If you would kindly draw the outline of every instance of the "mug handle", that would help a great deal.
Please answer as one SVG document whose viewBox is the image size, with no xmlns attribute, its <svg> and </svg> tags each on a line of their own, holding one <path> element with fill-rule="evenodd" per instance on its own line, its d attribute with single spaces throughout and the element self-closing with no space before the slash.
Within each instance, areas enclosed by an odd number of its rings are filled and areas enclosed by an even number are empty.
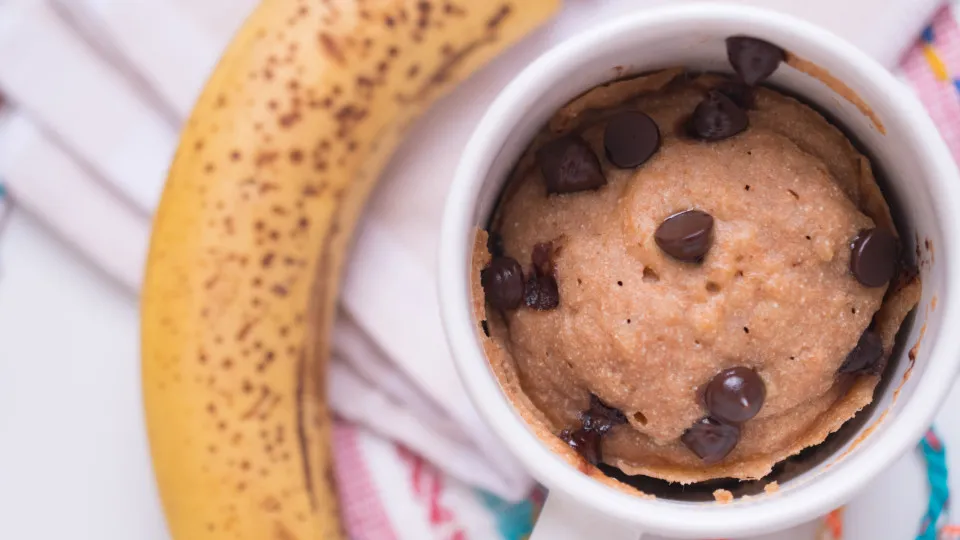
<svg viewBox="0 0 960 540">
<path fill-rule="evenodd" d="M 555 490 L 548 495 L 529 540 L 587 540 L 599 538 L 606 540 L 639 540 L 643 534 L 635 524 L 627 523 L 612 517 L 603 515 L 591 508 L 581 505 L 566 495 Z"/>
</svg>

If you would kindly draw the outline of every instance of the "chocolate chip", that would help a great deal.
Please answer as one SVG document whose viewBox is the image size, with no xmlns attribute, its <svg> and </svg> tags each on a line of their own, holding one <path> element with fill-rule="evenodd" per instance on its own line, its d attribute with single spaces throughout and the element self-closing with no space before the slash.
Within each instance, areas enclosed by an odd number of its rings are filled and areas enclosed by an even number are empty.
<svg viewBox="0 0 960 540">
<path fill-rule="evenodd" d="M 690 135 L 696 138 L 707 141 L 719 141 L 736 135 L 748 128 L 749 120 L 747 114 L 729 97 L 718 91 L 712 90 L 702 102 L 696 106 L 690 121 L 689 128 Z"/>
<path fill-rule="evenodd" d="M 660 135 L 658 127 L 651 117 L 639 111 L 622 112 L 610 120 L 605 128 L 604 137 L 605 152 L 609 160 L 618 167 L 623 169 L 638 167 L 647 161 L 657 150 L 660 144 Z"/>
<path fill-rule="evenodd" d="M 593 465 L 599 464 L 601 460 L 601 434 L 597 432 L 581 428 L 572 431 L 568 430 L 564 430 L 560 433 L 559 437 L 578 453 L 588 462 Z"/>
<path fill-rule="evenodd" d="M 878 374 L 882 372 L 883 366 L 883 344 L 879 334 L 868 328 L 861 336 L 853 350 L 848 354 L 844 362 L 838 370 L 839 373 L 849 373 Z"/>
<path fill-rule="evenodd" d="M 559 294 L 557 280 L 551 275 L 538 275 L 534 272 L 528 278 L 524 287 L 523 298 L 525 304 L 530 307 L 540 311 L 552 310 L 559 306 Z"/>
<path fill-rule="evenodd" d="M 858 281 L 863 285 L 869 287 L 880 287 L 885 285 L 895 276 L 899 251 L 896 238 L 887 229 L 875 228 L 861 230 L 851 245 L 850 270 Z"/>
<path fill-rule="evenodd" d="M 590 403 L 590 407 L 587 411 L 583 411 L 580 416 L 583 428 L 595 431 L 604 434 L 611 428 L 615 426 L 625 424 L 627 421 L 625 416 L 620 410 L 610 407 L 605 404 L 595 395 L 591 393 Z"/>
<path fill-rule="evenodd" d="M 734 70 L 746 84 L 753 86 L 768 78 L 778 67 L 785 58 L 785 52 L 780 48 L 768 42 L 754 38 L 738 36 L 726 38 L 726 43 L 728 59 Z"/>
<path fill-rule="evenodd" d="M 536 243 L 533 249 L 531 257 L 533 266 L 524 287 L 524 301 L 527 306 L 541 311 L 555 309 L 559 304 L 559 294 L 558 285 L 554 273 L 553 258 L 554 250 L 552 242 Z"/>
<path fill-rule="evenodd" d="M 707 385 L 704 392 L 704 401 L 710 414 L 714 418 L 727 423 L 737 424 L 745 422 L 756 416 L 762 407 L 765 397 L 765 384 L 755 370 L 745 367 L 735 367 L 720 371 Z"/>
<path fill-rule="evenodd" d="M 711 215 L 699 210 L 688 210 L 673 215 L 664 220 L 655 232 L 655 241 L 662 250 L 673 258 L 686 262 L 700 262 L 712 246 L 714 221 Z"/>
<path fill-rule="evenodd" d="M 508 310 L 517 308 L 524 297 L 524 281 L 521 266 L 515 259 L 508 257 L 495 257 L 481 273 L 481 284 L 484 290 L 486 301 L 491 304 L 494 308 Z"/>
<path fill-rule="evenodd" d="M 681 437 L 681 441 L 706 464 L 710 464 L 718 462 L 728 455 L 735 447 L 740 437 L 740 429 L 734 425 L 725 424 L 709 417 L 704 417 L 687 429 Z"/>
<path fill-rule="evenodd" d="M 606 183 L 598 158 L 583 139 L 574 135 L 569 135 L 545 144 L 537 153 L 537 159 L 547 186 L 548 193 L 570 193 L 587 190 L 598 189 Z"/>
</svg>

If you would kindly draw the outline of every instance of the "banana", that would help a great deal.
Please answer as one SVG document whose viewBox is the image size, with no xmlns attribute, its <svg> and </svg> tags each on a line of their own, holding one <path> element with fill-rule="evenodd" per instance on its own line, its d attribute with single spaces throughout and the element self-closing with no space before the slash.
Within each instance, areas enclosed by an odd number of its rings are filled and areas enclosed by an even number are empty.
<svg viewBox="0 0 960 540">
<path fill-rule="evenodd" d="M 331 477 L 330 422 L 324 394 L 325 367 L 344 253 L 362 207 L 379 173 L 414 118 L 451 87 L 558 10 L 560 0 L 264 0 L 234 38 L 204 90 L 183 133 L 155 220 L 142 298 L 142 381 L 148 431 L 156 476 L 170 531 L 176 540 L 309 540 L 343 538 Z"/>
</svg>

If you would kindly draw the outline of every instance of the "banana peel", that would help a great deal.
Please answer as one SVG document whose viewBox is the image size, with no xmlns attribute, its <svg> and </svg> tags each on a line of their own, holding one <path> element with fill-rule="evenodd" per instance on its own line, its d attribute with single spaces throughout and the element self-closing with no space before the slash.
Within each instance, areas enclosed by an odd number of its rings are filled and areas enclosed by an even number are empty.
<svg viewBox="0 0 960 540">
<path fill-rule="evenodd" d="M 265 0 L 253 13 L 228 48 L 202 94 L 183 133 L 155 220 L 142 299 L 142 380 L 147 426 L 156 476 L 170 531 L 176 540 L 310 540 L 343 538 L 331 472 L 330 419 L 324 396 L 324 378 L 342 264 L 356 221 L 379 173 L 411 122 L 439 97 L 499 52 L 547 19 L 559 6 L 559 0 L 312 0 Z"/>
</svg>

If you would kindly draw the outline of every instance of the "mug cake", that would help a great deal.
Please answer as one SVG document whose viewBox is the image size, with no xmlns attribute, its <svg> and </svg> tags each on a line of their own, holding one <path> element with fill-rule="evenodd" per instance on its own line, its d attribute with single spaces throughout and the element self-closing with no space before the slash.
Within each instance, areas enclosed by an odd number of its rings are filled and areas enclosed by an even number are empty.
<svg viewBox="0 0 960 540">
<path fill-rule="evenodd" d="M 588 471 L 603 463 L 625 473 L 684 483 L 726 478 L 745 480 L 764 478 L 777 463 L 823 440 L 871 402 L 904 319 L 919 299 L 920 285 L 901 253 L 898 231 L 869 161 L 840 129 L 807 104 L 762 83 L 790 58 L 779 46 L 738 35 L 725 42 L 734 75 L 665 69 L 595 87 L 560 109 L 529 145 L 508 181 L 486 231 L 478 231 L 473 276 L 476 315 L 489 362 L 511 402 L 547 444 Z"/>
</svg>

